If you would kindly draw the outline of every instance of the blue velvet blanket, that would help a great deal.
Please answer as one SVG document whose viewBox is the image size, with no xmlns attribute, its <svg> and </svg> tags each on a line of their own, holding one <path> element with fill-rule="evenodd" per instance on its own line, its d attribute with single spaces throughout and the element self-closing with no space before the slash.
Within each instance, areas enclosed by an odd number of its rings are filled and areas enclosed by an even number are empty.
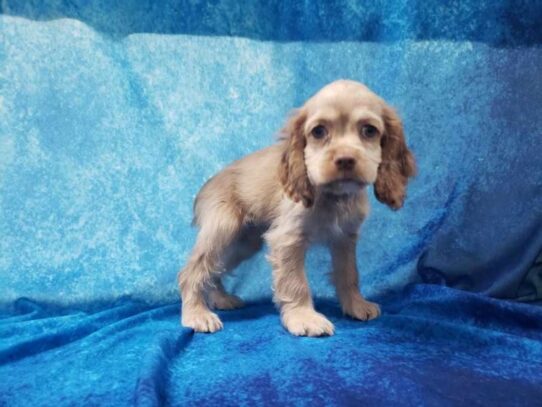
<svg viewBox="0 0 542 407">
<path fill-rule="evenodd" d="M 542 2 L 491 0 L 463 2 L 381 0 L 283 1 L 161 1 L 5 0 L 0 3 L 0 406 L 127 405 L 267 405 L 542 405 L 542 307 L 542 233 Z M 176 276 L 195 239 L 190 224 L 193 198 L 205 180 L 236 158 L 271 144 L 289 112 L 325 84 L 342 77 L 362 81 L 399 110 L 410 147 L 418 159 L 419 175 L 411 184 L 404 209 L 394 213 L 371 197 L 372 213 L 362 229 L 358 252 L 363 294 L 382 304 L 383 317 L 363 324 L 342 316 L 328 280 L 329 255 L 318 247 L 309 253 L 307 267 L 316 305 L 336 325 L 336 336 L 321 339 L 292 337 L 283 330 L 271 301 L 270 269 L 262 254 L 243 264 L 225 286 L 249 303 L 243 310 L 220 313 L 226 328 L 215 335 L 196 334 L 180 326 Z"/>
</svg>

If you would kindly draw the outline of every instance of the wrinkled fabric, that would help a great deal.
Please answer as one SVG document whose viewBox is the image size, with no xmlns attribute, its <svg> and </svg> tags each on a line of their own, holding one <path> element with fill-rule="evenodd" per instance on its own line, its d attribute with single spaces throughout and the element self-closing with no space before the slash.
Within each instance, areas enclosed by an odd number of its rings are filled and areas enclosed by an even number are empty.
<svg viewBox="0 0 542 407">
<path fill-rule="evenodd" d="M 540 120 L 542 116 L 542 6 L 538 1 L 417 2 L 395 0 L 362 2 L 344 0 L 306 2 L 164 1 L 4 1 L 0 10 L 0 405 L 132 404 L 151 405 L 203 401 L 222 404 L 297 403 L 347 404 L 351 401 L 415 405 L 454 404 L 464 401 L 486 405 L 533 403 L 540 395 L 540 310 L 534 303 L 542 299 L 542 159 Z M 314 298 L 337 326 L 337 336 L 320 340 L 292 338 L 283 331 L 271 302 L 271 272 L 263 253 L 248 261 L 226 280 L 226 287 L 252 304 L 244 310 L 222 314 L 226 329 L 216 335 L 196 335 L 180 327 L 176 277 L 193 244 L 196 231 L 190 227 L 193 198 L 205 181 L 231 161 L 272 143 L 289 113 L 324 85 L 341 77 L 362 81 L 396 108 L 403 120 L 408 143 L 417 158 L 419 175 L 410 183 L 405 207 L 394 213 L 371 196 L 372 213 L 362 227 L 358 255 L 363 294 L 384 303 L 384 317 L 362 325 L 341 316 L 328 277 L 330 257 L 321 247 L 310 251 L 306 264 Z"/>
<path fill-rule="evenodd" d="M 383 316 L 366 324 L 342 317 L 338 305 L 331 302 L 317 302 L 317 309 L 325 313 L 336 326 L 336 335 L 328 338 L 296 338 L 281 328 L 278 315 L 270 302 L 250 304 L 243 311 L 219 312 L 225 323 L 224 330 L 212 335 L 196 334 L 178 326 L 178 304 L 152 306 L 127 300 L 111 304 L 93 304 L 90 309 L 64 308 L 22 300 L 14 302 L 11 315 L 0 319 L 0 400 L 6 405 L 132 405 L 143 406 L 200 404 L 225 406 L 250 405 L 358 405 L 362 403 L 378 406 L 401 405 L 537 405 L 542 397 L 542 307 L 492 299 L 440 286 L 417 285 L 383 301 Z"/>
</svg>

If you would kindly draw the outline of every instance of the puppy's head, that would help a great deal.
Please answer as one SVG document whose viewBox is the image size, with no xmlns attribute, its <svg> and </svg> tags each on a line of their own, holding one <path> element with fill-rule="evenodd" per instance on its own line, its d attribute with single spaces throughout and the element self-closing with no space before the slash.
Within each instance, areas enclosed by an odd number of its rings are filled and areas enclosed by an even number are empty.
<svg viewBox="0 0 542 407">
<path fill-rule="evenodd" d="M 288 144 L 282 159 L 280 173 L 281 181 L 287 194 L 296 202 L 301 201 L 307 208 L 313 204 L 316 189 L 338 195 L 357 193 L 365 186 L 373 184 L 377 199 L 395 209 L 399 209 L 403 204 L 408 178 L 414 175 L 416 171 L 414 157 L 406 146 L 401 121 L 393 109 L 365 86 L 357 82 L 341 80 L 329 84 L 312 97 L 290 118 L 283 132 Z"/>
</svg>

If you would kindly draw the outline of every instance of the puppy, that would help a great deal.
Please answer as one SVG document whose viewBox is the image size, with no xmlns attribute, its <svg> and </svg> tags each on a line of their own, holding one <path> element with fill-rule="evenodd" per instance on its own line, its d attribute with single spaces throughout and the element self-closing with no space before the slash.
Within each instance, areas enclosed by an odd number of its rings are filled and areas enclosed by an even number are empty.
<svg viewBox="0 0 542 407">
<path fill-rule="evenodd" d="M 405 143 L 401 121 L 395 112 L 379 97 L 362 84 L 353 81 L 341 80 L 327 85 L 305 103 L 288 121 L 277 144 L 249 155 L 235 162 L 209 180 L 197 195 L 194 206 L 194 223 L 200 230 L 189 260 L 179 276 L 179 286 L 182 299 L 182 324 L 199 332 L 214 332 L 223 328 L 220 319 L 210 308 L 225 310 L 243 306 L 239 298 L 226 292 L 221 282 L 221 276 L 259 251 L 265 241 L 269 247 L 268 257 L 273 269 L 274 301 L 280 310 L 282 324 L 292 335 L 311 336 L 333 335 L 334 327 L 326 317 L 315 311 L 304 270 L 304 258 L 308 246 L 313 243 L 321 243 L 329 247 L 332 257 L 332 278 L 343 312 L 353 318 L 364 321 L 379 317 L 379 305 L 366 300 L 360 293 L 356 257 L 356 245 L 360 226 L 369 211 L 367 187 L 372 184 L 377 199 L 394 209 L 399 209 L 403 204 L 407 182 L 416 173 L 415 160 Z"/>
</svg>

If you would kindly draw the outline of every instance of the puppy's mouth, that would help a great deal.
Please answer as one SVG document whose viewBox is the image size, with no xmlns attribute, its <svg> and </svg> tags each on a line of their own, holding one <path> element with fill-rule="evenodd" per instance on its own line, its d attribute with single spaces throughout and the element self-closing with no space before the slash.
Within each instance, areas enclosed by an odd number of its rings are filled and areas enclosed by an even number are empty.
<svg viewBox="0 0 542 407">
<path fill-rule="evenodd" d="M 368 185 L 368 183 L 356 178 L 340 178 L 327 183 L 323 187 L 324 190 L 329 193 L 342 195 L 356 193 L 360 191 Z"/>
</svg>

